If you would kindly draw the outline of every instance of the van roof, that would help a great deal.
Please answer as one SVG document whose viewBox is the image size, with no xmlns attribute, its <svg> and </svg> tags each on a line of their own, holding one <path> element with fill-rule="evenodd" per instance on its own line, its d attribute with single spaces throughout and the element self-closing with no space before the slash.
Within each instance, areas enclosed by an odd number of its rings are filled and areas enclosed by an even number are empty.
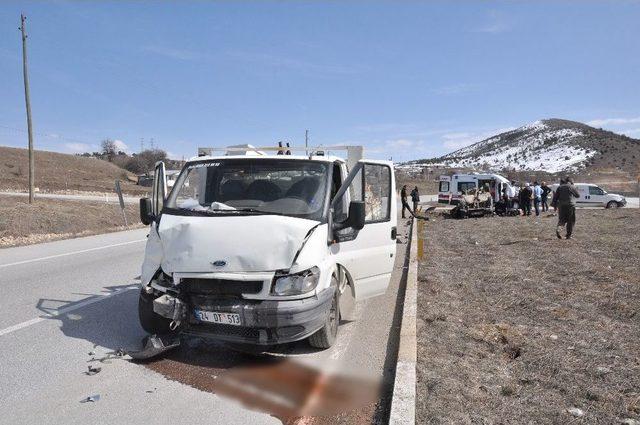
<svg viewBox="0 0 640 425">
<path fill-rule="evenodd" d="M 341 162 L 345 162 L 343 158 L 331 155 L 322 156 L 314 155 L 310 156 L 300 155 L 218 155 L 214 156 L 207 155 L 203 156 L 196 156 L 189 159 L 186 163 L 198 162 L 202 161 L 235 159 L 258 160 L 278 159 L 285 160 L 309 160 L 323 162 L 333 162 L 337 161 Z"/>
<path fill-rule="evenodd" d="M 486 179 L 491 178 L 495 179 L 500 182 L 505 183 L 510 183 L 509 180 L 502 176 L 497 174 L 490 174 L 468 173 L 460 174 L 454 174 L 450 176 L 451 180 L 464 178 L 481 179 Z M 440 176 L 441 179 L 447 176 Z"/>
</svg>

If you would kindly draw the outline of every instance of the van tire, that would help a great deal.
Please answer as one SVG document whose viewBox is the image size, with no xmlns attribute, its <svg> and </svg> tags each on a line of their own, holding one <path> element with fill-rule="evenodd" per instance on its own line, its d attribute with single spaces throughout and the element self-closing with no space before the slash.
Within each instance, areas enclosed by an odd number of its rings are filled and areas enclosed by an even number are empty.
<svg viewBox="0 0 640 425">
<path fill-rule="evenodd" d="M 609 201 L 606 205 L 607 210 L 608 209 L 617 208 L 619 207 L 619 204 L 615 201 Z"/>
<path fill-rule="evenodd" d="M 311 346 L 315 348 L 326 349 L 331 347 L 336 342 L 339 320 L 339 298 L 338 281 L 335 275 L 333 275 L 331 281 L 331 287 L 334 291 L 331 303 L 331 306 L 325 319 L 325 322 L 322 328 L 308 338 Z"/>
<path fill-rule="evenodd" d="M 159 315 L 153 311 L 153 301 L 156 297 L 148 294 L 143 290 L 141 290 L 139 295 L 138 312 L 140 325 L 144 330 L 150 334 L 166 334 L 171 332 L 169 325 L 171 321 L 170 320 Z"/>
</svg>

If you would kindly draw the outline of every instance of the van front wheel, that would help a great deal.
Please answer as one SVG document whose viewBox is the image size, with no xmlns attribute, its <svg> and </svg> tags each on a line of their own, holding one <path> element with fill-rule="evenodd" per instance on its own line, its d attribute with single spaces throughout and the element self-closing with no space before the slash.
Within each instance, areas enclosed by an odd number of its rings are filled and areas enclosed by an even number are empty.
<svg viewBox="0 0 640 425">
<path fill-rule="evenodd" d="M 618 208 L 619 206 L 620 205 L 616 202 L 614 201 L 610 201 L 606 204 L 606 208 L 609 209 L 614 208 Z"/>
<path fill-rule="evenodd" d="M 309 337 L 309 342 L 312 347 L 324 349 L 329 348 L 334 344 L 337 338 L 337 334 L 339 321 L 339 297 L 338 282 L 336 277 L 332 275 L 331 286 L 334 290 L 334 292 L 329 310 L 323 327 L 315 333 Z"/>
</svg>

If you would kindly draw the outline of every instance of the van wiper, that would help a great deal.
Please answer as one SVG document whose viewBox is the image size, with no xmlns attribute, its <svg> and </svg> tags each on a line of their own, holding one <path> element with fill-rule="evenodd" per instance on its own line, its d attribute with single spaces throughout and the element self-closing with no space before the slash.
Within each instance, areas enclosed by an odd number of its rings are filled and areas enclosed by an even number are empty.
<svg viewBox="0 0 640 425">
<path fill-rule="evenodd" d="M 272 212 L 259 210 L 252 208 L 244 208 L 240 209 L 235 210 L 237 211 L 247 213 L 249 213 L 259 215 L 284 215 L 284 214 L 276 212 Z"/>
</svg>

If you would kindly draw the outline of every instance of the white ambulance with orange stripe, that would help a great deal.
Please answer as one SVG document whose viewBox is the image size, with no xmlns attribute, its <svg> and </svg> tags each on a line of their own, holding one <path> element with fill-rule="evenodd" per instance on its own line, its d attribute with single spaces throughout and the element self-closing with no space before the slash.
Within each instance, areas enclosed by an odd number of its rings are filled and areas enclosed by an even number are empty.
<svg viewBox="0 0 640 425">
<path fill-rule="evenodd" d="M 457 204 L 460 198 L 464 195 L 475 194 L 478 190 L 482 190 L 490 192 L 495 203 L 501 200 L 505 189 L 511 200 L 516 197 L 516 192 L 509 180 L 500 175 L 494 174 L 483 174 L 473 173 L 471 174 L 454 174 L 450 176 L 446 175 L 440 176 L 439 183 L 438 202 L 448 204 Z"/>
</svg>

